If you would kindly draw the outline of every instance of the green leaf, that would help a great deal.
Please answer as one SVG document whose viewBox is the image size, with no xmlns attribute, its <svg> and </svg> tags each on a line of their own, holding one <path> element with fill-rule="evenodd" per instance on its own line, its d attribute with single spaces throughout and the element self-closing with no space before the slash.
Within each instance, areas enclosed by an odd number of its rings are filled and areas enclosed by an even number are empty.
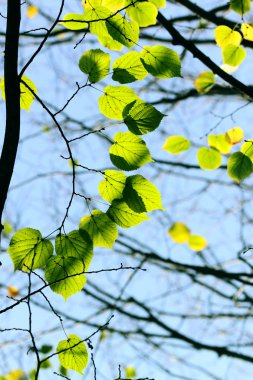
<svg viewBox="0 0 253 380">
<path fill-rule="evenodd" d="M 110 67 L 110 55 L 106 53 L 99 49 L 93 49 L 85 52 L 81 57 L 79 61 L 79 67 L 81 71 L 87 74 L 88 74 L 88 78 L 91 83 L 95 83 L 99 81 L 108 75 Z"/>
<path fill-rule="evenodd" d="M 35 98 L 33 93 L 22 83 L 20 83 L 20 105 L 21 109 L 27 110 L 28 112 Z M 22 76 L 22 80 L 30 87 L 35 94 L 37 94 L 37 89 L 35 85 L 30 79 L 25 76 Z M 4 77 L 2 77 L 0 83 L 0 85 L 2 97 L 4 101 L 6 100 L 5 91 L 5 84 Z"/>
<path fill-rule="evenodd" d="M 195 79 L 194 84 L 195 87 L 199 94 L 205 94 L 209 92 L 215 84 L 215 77 L 213 73 L 209 71 L 204 71 L 206 72 L 203 72 Z"/>
<path fill-rule="evenodd" d="M 164 210 L 162 203 L 161 197 L 160 193 L 154 184 L 150 182 L 141 175 L 134 175 L 127 178 L 126 183 L 125 190 L 124 188 L 123 195 L 124 199 L 130 208 L 137 213 L 148 212 L 159 209 Z"/>
<path fill-rule="evenodd" d="M 207 170 L 214 170 L 218 168 L 221 164 L 222 162 L 222 158 L 221 153 L 216 150 L 217 149 L 203 147 L 198 150 L 197 157 L 199 165 L 202 169 Z"/>
<path fill-rule="evenodd" d="M 133 6 L 128 7 L 126 10 L 127 15 L 133 20 L 137 22 L 140 27 L 145 27 L 156 24 L 156 20 L 158 12 L 157 7 L 153 4 L 149 2 L 140 2 L 142 3 L 135 2 Z M 125 5 L 131 4 L 133 0 L 127 0 Z"/>
<path fill-rule="evenodd" d="M 153 131 L 160 125 L 161 121 L 165 115 L 158 111 L 155 107 L 140 100 L 135 100 L 129 104 L 124 108 L 123 113 L 124 122 L 127 126 L 129 130 L 133 133 L 137 135 L 142 135 Z"/>
<path fill-rule="evenodd" d="M 58 356 L 60 362 L 63 367 L 67 369 L 71 369 L 83 375 L 83 369 L 87 367 L 88 361 L 88 352 L 85 344 L 77 335 L 71 334 L 67 340 L 60 341 L 56 349 Z"/>
<path fill-rule="evenodd" d="M 209 146 L 214 148 L 223 154 L 229 154 L 232 146 L 232 144 L 228 142 L 225 134 L 221 134 L 217 135 L 212 134 L 208 136 L 208 144 Z"/>
<path fill-rule="evenodd" d="M 74 257 L 52 256 L 48 262 L 45 271 L 45 278 L 53 292 L 57 293 L 63 296 L 65 301 L 70 296 L 78 292 L 82 289 L 86 282 L 86 278 L 83 272 L 85 271 L 85 267 L 82 261 Z"/>
<path fill-rule="evenodd" d="M 159 78 L 163 78 L 180 77 L 181 75 L 181 63 L 178 54 L 174 51 L 164 46 L 155 45 L 157 46 L 144 46 L 141 56 L 141 60 L 145 68 L 148 72 L 154 76 Z"/>
<path fill-rule="evenodd" d="M 109 218 L 106 214 L 99 210 L 93 210 L 91 216 L 87 216 L 83 217 L 80 221 L 79 228 L 81 231 L 83 230 L 87 232 L 93 241 L 94 246 L 98 246 L 103 247 L 112 248 L 115 241 L 117 239 L 118 233 L 116 224 Z"/>
<path fill-rule="evenodd" d="M 84 231 L 80 232 L 79 230 L 75 230 L 66 235 L 61 234 L 57 236 L 55 242 L 55 246 L 56 254 L 61 256 L 68 257 L 75 257 L 82 261 L 85 266 L 85 270 L 87 270 L 93 257 L 93 244 L 88 234 Z"/>
<path fill-rule="evenodd" d="M 215 39 L 216 42 L 218 46 L 223 47 L 230 44 L 237 46 L 239 46 L 242 40 L 242 37 L 240 33 L 236 31 L 233 30 L 227 26 L 223 25 L 219 25 L 221 26 L 216 27 L 214 31 Z"/>
<path fill-rule="evenodd" d="M 228 172 L 229 177 L 237 181 L 238 182 L 240 182 L 246 178 L 251 174 L 252 174 L 253 169 L 253 165 L 251 159 L 246 155 L 241 152 L 234 152 L 229 158 L 227 166 Z"/>
<path fill-rule="evenodd" d="M 51 350 L 52 352 L 53 346 L 46 344 L 44 344 L 44 346 L 43 344 L 39 350 L 39 352 L 40 352 L 45 355 L 48 354 Z"/>
<path fill-rule="evenodd" d="M 110 34 L 112 38 L 125 46 L 129 48 L 137 44 L 137 43 L 139 39 L 139 28 L 138 24 L 134 21 L 128 21 L 126 18 L 119 14 L 116 14 L 114 17 L 110 18 L 106 21 L 106 25 L 108 33 Z"/>
<path fill-rule="evenodd" d="M 240 13 L 238 14 L 243 15 L 250 11 L 251 7 L 251 1 L 249 0 L 230 0 L 230 8 L 237 13 Z"/>
<path fill-rule="evenodd" d="M 111 202 L 115 199 L 120 199 L 122 198 L 122 194 L 124 189 L 127 176 L 122 172 L 114 170 L 105 170 L 104 175 L 105 179 L 100 182 L 99 185 L 98 189 L 100 194 L 102 198 L 109 202 Z"/>
<path fill-rule="evenodd" d="M 48 240 L 42 238 L 40 231 L 35 229 L 29 228 L 25 228 L 16 232 L 11 239 L 8 251 L 13 262 L 15 270 L 26 270 L 39 268 L 43 268 L 46 264 L 48 260 L 53 254 L 53 247 L 52 243 Z"/>
<path fill-rule="evenodd" d="M 252 162 L 253 160 L 253 141 L 248 141 L 244 143 L 243 143 L 241 147 L 241 152 L 251 159 Z"/>
<path fill-rule="evenodd" d="M 189 238 L 188 242 L 189 248 L 193 250 L 194 251 L 201 251 L 205 249 L 206 248 L 208 244 L 205 238 L 199 235 L 190 235 Z"/>
<path fill-rule="evenodd" d="M 189 149 L 191 145 L 191 142 L 186 138 L 182 136 L 171 136 L 166 139 L 165 143 L 162 148 L 170 153 L 174 154 L 178 154 L 183 152 Z"/>
<path fill-rule="evenodd" d="M 82 30 L 88 27 L 88 24 L 85 22 L 84 15 L 82 14 L 68 13 L 70 14 L 65 15 L 60 23 L 61 24 L 65 27 L 70 30 Z"/>
<path fill-rule="evenodd" d="M 222 54 L 223 62 L 228 65 L 233 66 L 237 66 L 241 64 L 244 60 L 246 57 L 246 52 L 244 48 L 240 46 L 239 47 L 235 45 L 229 44 L 230 45 L 226 45 L 222 50 Z"/>
<path fill-rule="evenodd" d="M 45 360 L 47 361 L 42 362 L 40 368 L 43 369 L 47 369 L 51 367 L 51 362 L 49 360 Z"/>
<path fill-rule="evenodd" d="M 118 225 L 123 228 L 127 228 L 138 225 L 144 221 L 149 219 L 145 213 L 138 213 L 133 211 L 127 204 L 124 200 L 121 200 L 115 199 L 107 211 L 108 216 Z"/>
<path fill-rule="evenodd" d="M 134 51 L 125 54 L 116 59 L 113 64 L 113 72 L 112 79 L 122 84 L 134 82 L 135 81 L 144 79 L 148 73 L 144 67 L 140 59 L 141 53 Z"/>
<path fill-rule="evenodd" d="M 133 90 L 126 86 L 107 86 L 104 90 L 104 95 L 101 96 L 98 101 L 99 105 L 100 112 L 109 118 L 113 119 L 122 120 L 123 118 L 122 112 L 126 105 L 138 98 L 137 94 Z"/>
<path fill-rule="evenodd" d="M 180 222 L 175 222 L 170 228 L 168 231 L 169 236 L 173 239 L 173 241 L 179 244 L 185 243 L 188 242 L 190 234 L 190 230 L 184 223 Z"/>
<path fill-rule="evenodd" d="M 150 155 L 150 153 L 144 141 L 139 137 L 135 135 L 130 132 L 117 132 L 114 137 L 114 143 L 111 147 L 109 151 L 111 160 L 114 165 L 120 169 L 127 171 L 129 171 L 137 169 L 149 162 L 153 161 Z"/>
</svg>

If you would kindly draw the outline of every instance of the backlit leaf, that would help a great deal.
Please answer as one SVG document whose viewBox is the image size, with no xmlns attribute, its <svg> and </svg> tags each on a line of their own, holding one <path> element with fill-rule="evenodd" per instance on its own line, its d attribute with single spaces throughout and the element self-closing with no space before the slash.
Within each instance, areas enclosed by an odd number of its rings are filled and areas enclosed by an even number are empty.
<svg viewBox="0 0 253 380">
<path fill-rule="evenodd" d="M 130 208 L 134 211 L 138 213 L 148 212 L 159 209 L 164 210 L 162 204 L 161 195 L 155 185 L 146 179 L 141 175 L 134 175 L 128 177 L 126 181 L 125 190 L 124 188 L 123 195 L 124 199 Z"/>
<path fill-rule="evenodd" d="M 88 361 L 88 352 L 85 344 L 77 335 L 71 334 L 67 340 L 60 341 L 56 349 L 58 356 L 60 362 L 63 367 L 67 369 L 71 369 L 83 375 L 83 369 L 87 367 Z"/>
<path fill-rule="evenodd" d="M 168 231 L 169 236 L 173 239 L 173 241 L 180 244 L 183 243 L 188 242 L 190 234 L 190 230 L 184 223 L 180 222 L 175 222 L 170 228 Z"/>
<path fill-rule="evenodd" d="M 162 148 L 170 153 L 174 154 L 178 154 L 183 152 L 189 149 L 191 145 L 191 142 L 186 138 L 182 136 L 171 136 L 166 139 L 165 143 Z"/>
<path fill-rule="evenodd" d="M 241 152 L 234 152 L 229 158 L 227 166 L 228 172 L 229 177 L 237 181 L 238 182 L 240 182 L 246 178 L 252 173 L 253 169 L 253 165 L 251 159 L 247 156 Z"/>
<path fill-rule="evenodd" d="M 68 235 L 62 234 L 57 236 L 55 242 L 55 246 L 56 254 L 61 256 L 68 257 L 75 257 L 82 261 L 85 266 L 85 270 L 87 270 L 89 266 L 93 256 L 93 244 L 88 234 L 84 231 L 80 232 L 79 230 L 74 230 L 67 234 Z"/>
<path fill-rule="evenodd" d="M 142 135 L 153 131 L 159 126 L 161 121 L 165 115 L 158 111 L 155 107 L 140 100 L 136 100 L 124 107 L 123 114 L 124 122 L 127 126 L 129 130 L 133 133 L 137 135 Z"/>
<path fill-rule="evenodd" d="M 20 107 L 28 112 L 34 100 L 34 94 L 22 83 L 20 83 Z M 37 93 L 37 89 L 35 85 L 30 79 L 25 76 L 22 76 L 22 81 L 24 81 L 31 89 L 36 95 Z M 2 77 L 0 82 L 0 86 L 3 100 L 5 100 L 6 99 L 5 94 L 5 84 L 4 77 Z"/>
<path fill-rule="evenodd" d="M 128 7 L 126 10 L 127 15 L 133 20 L 137 22 L 140 27 L 145 27 L 156 24 L 156 20 L 158 12 L 157 7 L 153 4 L 149 2 L 135 2 L 133 6 Z M 131 4 L 133 0 L 127 0 L 125 5 Z"/>
<path fill-rule="evenodd" d="M 244 137 L 244 133 L 242 129 L 239 127 L 234 127 L 234 128 L 227 131 L 225 135 L 226 140 L 231 144 L 236 144 L 242 141 Z"/>
<path fill-rule="evenodd" d="M 49 284 L 52 291 L 58 294 L 62 295 L 65 301 L 70 296 L 78 292 L 82 289 L 86 282 L 86 278 L 84 274 L 85 268 L 84 263 L 80 260 L 74 257 L 54 256 L 48 260 L 47 265 L 45 271 L 45 279 Z"/>
<path fill-rule="evenodd" d="M 138 225 L 144 221 L 149 219 L 145 213 L 139 213 L 132 210 L 127 204 L 124 200 L 121 200 L 115 199 L 112 203 L 107 212 L 107 213 L 112 220 L 118 225 L 123 228 L 127 228 Z"/>
<path fill-rule="evenodd" d="M 111 202 L 115 199 L 120 199 L 122 198 L 122 194 L 124 189 L 127 176 L 122 172 L 115 170 L 105 170 L 104 175 L 105 179 L 100 182 L 99 185 L 98 189 L 100 194 L 102 198 L 109 202 Z"/>
<path fill-rule="evenodd" d="M 126 86 L 107 86 L 104 90 L 104 95 L 101 96 L 98 101 L 100 110 L 102 114 L 103 114 L 109 118 L 113 119 L 122 120 L 123 118 L 122 112 L 126 105 L 138 98 L 137 94 L 133 90 Z"/>
<path fill-rule="evenodd" d="M 13 262 L 15 270 L 21 269 L 26 270 L 39 268 L 43 268 L 53 253 L 53 246 L 51 242 L 47 239 L 43 239 L 41 234 L 39 230 L 34 229 L 30 228 L 25 228 L 16 232 L 11 239 L 8 251 Z"/>
<path fill-rule="evenodd" d="M 157 8 L 165 8 L 166 6 L 166 0 L 149 0 L 150 2 L 154 4 Z"/>
<path fill-rule="evenodd" d="M 144 141 L 139 137 L 135 135 L 130 132 L 117 132 L 114 137 L 114 143 L 111 147 L 109 151 L 111 160 L 114 165 L 120 169 L 128 171 L 137 169 L 149 162 L 153 161 L 150 155 L 150 153 Z"/>
<path fill-rule="evenodd" d="M 106 27 L 108 32 L 111 36 L 112 38 L 125 46 L 129 48 L 133 46 L 138 42 L 139 36 L 139 28 L 138 24 L 134 21 L 128 21 L 126 18 L 119 14 L 116 14 L 115 16 L 111 18 L 106 21 Z"/>
<path fill-rule="evenodd" d="M 110 55 L 106 53 L 99 49 L 93 49 L 85 52 L 81 57 L 79 61 L 79 67 L 81 71 L 87 74 L 88 74 L 88 78 L 91 83 L 95 83 L 99 81 L 108 75 L 110 67 Z"/>
<path fill-rule="evenodd" d="M 178 54 L 174 51 L 164 46 L 157 45 L 152 47 L 148 46 L 145 46 L 142 52 L 141 60 L 146 70 L 151 74 L 156 77 L 160 78 L 164 78 L 179 77 L 181 74 L 181 63 Z"/>
<path fill-rule="evenodd" d="M 66 28 L 70 30 L 82 30 L 88 27 L 88 25 L 85 21 L 84 19 L 84 15 L 82 14 L 81 14 L 70 13 L 65 15 L 60 23 L 62 25 Z"/>
<path fill-rule="evenodd" d="M 218 168 L 221 165 L 222 161 L 222 157 L 220 152 L 213 148 L 209 148 L 203 147 L 198 150 L 197 157 L 199 165 L 202 169 L 207 170 L 214 170 Z"/>
<path fill-rule="evenodd" d="M 222 52 L 223 62 L 231 66 L 237 66 L 241 64 L 244 60 L 246 57 L 246 52 L 244 48 L 243 47 L 230 44 L 228 45 L 226 45 L 222 50 Z"/>
<path fill-rule="evenodd" d="M 253 26 L 251 24 L 243 23 L 241 26 L 241 30 L 243 34 L 244 39 L 251 41 L 253 41 Z"/>
<path fill-rule="evenodd" d="M 200 251 L 204 250 L 207 246 L 208 244 L 205 238 L 199 235 L 190 235 L 189 238 L 188 242 L 189 248 L 193 250 L 194 251 Z"/>
<path fill-rule="evenodd" d="M 195 87 L 199 94 L 204 94 L 210 91 L 214 85 L 215 83 L 215 77 L 213 73 L 209 71 L 204 71 L 206 72 L 203 72 L 195 79 L 194 84 Z"/>
<path fill-rule="evenodd" d="M 133 51 L 125 54 L 116 59 L 113 64 L 113 74 L 112 79 L 119 82 L 123 84 L 133 82 L 137 80 L 141 80 L 145 78 L 148 73 L 144 67 L 140 59 L 141 55 L 139 52 Z"/>
<path fill-rule="evenodd" d="M 230 0 L 230 6 L 232 10 L 241 15 L 243 15 L 250 11 L 251 7 L 251 1 L 249 0 Z"/>
<path fill-rule="evenodd" d="M 84 230 L 88 233 L 90 237 L 93 241 L 94 246 L 98 246 L 103 247 L 112 248 L 115 241 L 117 239 L 118 233 L 116 224 L 109 218 L 106 214 L 99 210 L 93 210 L 91 216 L 87 216 L 83 217 L 80 221 L 79 228 L 81 231 Z"/>
<path fill-rule="evenodd" d="M 216 149 L 221 153 L 224 154 L 229 154 L 232 146 L 231 143 L 228 142 L 225 134 L 221 134 L 217 135 L 212 134 L 208 136 L 208 145 Z"/>
<path fill-rule="evenodd" d="M 216 42 L 218 46 L 223 47 L 230 44 L 237 46 L 239 46 L 242 40 L 242 37 L 240 33 L 236 31 L 235 31 L 227 26 L 223 25 L 219 25 L 221 26 L 216 27 L 214 31 L 215 39 Z"/>
<path fill-rule="evenodd" d="M 242 144 L 241 149 L 240 149 L 242 153 L 249 157 L 251 160 L 252 162 L 253 160 L 253 141 L 247 141 Z"/>
</svg>

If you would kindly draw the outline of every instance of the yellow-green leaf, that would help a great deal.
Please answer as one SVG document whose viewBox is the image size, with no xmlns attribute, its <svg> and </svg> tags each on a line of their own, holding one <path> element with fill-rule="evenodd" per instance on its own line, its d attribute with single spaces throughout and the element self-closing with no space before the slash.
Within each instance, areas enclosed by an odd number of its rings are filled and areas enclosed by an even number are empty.
<svg viewBox="0 0 253 380">
<path fill-rule="evenodd" d="M 204 71 L 206 72 L 202 72 L 196 79 L 195 78 L 194 85 L 196 89 L 200 94 L 204 94 L 210 91 L 214 85 L 215 83 L 215 77 L 213 73 L 209 71 Z"/>
<path fill-rule="evenodd" d="M 242 141 L 244 137 L 244 133 L 242 129 L 239 127 L 234 127 L 234 128 L 227 131 L 225 135 L 226 140 L 231 144 L 236 144 Z"/>
<path fill-rule="evenodd" d="M 71 334 L 67 340 L 60 341 L 55 351 L 58 353 L 59 360 L 62 366 L 67 369 L 71 369 L 83 375 L 83 369 L 87 366 L 88 362 L 88 352 L 85 344 L 77 335 Z"/>
<path fill-rule="evenodd" d="M 102 198 L 109 202 L 111 202 L 115 199 L 121 199 L 127 177 L 123 172 L 115 170 L 106 170 L 104 173 L 104 177 L 105 179 L 100 182 L 99 185 L 98 189 L 100 194 Z"/>
<path fill-rule="evenodd" d="M 223 154 L 227 154 L 230 153 L 230 152 L 232 145 L 233 144 L 229 143 L 227 139 L 225 134 L 220 134 L 216 135 L 212 134 L 208 136 L 208 145 L 216 149 L 221 153 Z"/>
<path fill-rule="evenodd" d="M 228 44 L 230 45 L 226 45 L 222 50 L 222 54 L 223 62 L 231 66 L 237 66 L 241 64 L 244 60 L 246 57 L 246 51 L 243 47 L 234 45 L 232 44 Z"/>
<path fill-rule="evenodd" d="M 126 367 L 125 370 L 125 375 L 127 379 L 134 379 L 137 375 L 136 369 L 134 367 L 128 366 L 130 367 Z"/>
<path fill-rule="evenodd" d="M 253 26 L 251 24 L 243 23 L 241 26 L 241 30 L 243 34 L 244 39 L 251 41 L 253 41 Z"/>
<path fill-rule="evenodd" d="M 138 23 L 140 27 L 145 27 L 156 24 L 156 20 L 158 12 L 157 7 L 153 4 L 149 2 L 136 2 L 131 6 L 126 9 L 126 12 L 129 17 L 130 18 Z M 133 0 L 127 0 L 125 5 L 131 4 Z"/>
<path fill-rule="evenodd" d="M 141 80 L 145 78 L 148 74 L 147 70 L 144 67 L 140 59 L 141 53 L 134 51 L 125 54 L 116 59 L 113 64 L 113 72 L 112 79 L 119 82 L 123 84 L 133 82 L 137 80 Z"/>
<path fill-rule="evenodd" d="M 164 46 L 156 45 L 154 46 L 146 46 L 143 48 L 141 60 L 146 70 L 152 75 L 159 78 L 164 78 L 181 77 L 181 63 L 178 53 Z"/>
<path fill-rule="evenodd" d="M 91 83 L 95 83 L 99 81 L 108 75 L 110 67 L 110 55 L 106 53 L 99 49 L 93 49 L 85 52 L 81 57 L 79 61 L 79 67 L 81 71 L 87 74 L 88 74 L 88 78 Z"/>
<path fill-rule="evenodd" d="M 184 223 L 180 222 L 175 222 L 170 228 L 168 231 L 169 236 L 173 239 L 173 241 L 180 244 L 183 243 L 188 242 L 190 234 L 190 230 Z"/>
<path fill-rule="evenodd" d="M 251 159 L 252 162 L 253 160 L 253 141 L 248 141 L 244 143 L 243 143 L 241 147 L 241 152 L 247 156 Z"/>
<path fill-rule="evenodd" d="M 238 182 L 240 182 L 246 178 L 252 173 L 253 169 L 253 165 L 251 159 L 247 156 L 241 152 L 234 152 L 229 158 L 227 166 L 228 173 L 229 177 L 237 181 Z"/>
<path fill-rule="evenodd" d="M 129 21 L 124 17 L 120 14 L 119 13 L 114 16 L 115 17 L 109 18 L 106 22 L 106 27 L 109 34 L 110 34 L 112 38 L 125 46 L 129 48 L 137 44 L 139 37 L 139 27 L 136 21 Z"/>
<path fill-rule="evenodd" d="M 20 83 L 20 107 L 28 112 L 33 102 L 35 97 L 33 93 L 22 83 Z M 35 85 L 30 79 L 25 76 L 22 76 L 21 80 L 25 82 L 31 89 L 36 95 L 37 93 L 37 89 Z M 5 84 L 4 77 L 2 77 L 0 82 L 0 86 L 3 100 L 6 100 L 5 91 Z"/>
<path fill-rule="evenodd" d="M 215 39 L 216 42 L 218 46 L 223 47 L 230 44 L 237 46 L 239 46 L 242 40 L 242 37 L 240 33 L 236 31 L 235 31 L 227 26 L 223 25 L 219 25 L 221 26 L 216 27 L 214 31 Z"/>
<path fill-rule="evenodd" d="M 146 214 L 145 212 L 141 212 L 141 213 L 133 211 L 124 200 L 114 199 L 116 200 L 113 200 L 111 205 L 107 211 L 108 216 L 118 225 L 123 228 L 127 228 L 135 226 L 143 222 L 144 221 L 149 219 Z"/>
<path fill-rule="evenodd" d="M 81 14 L 70 13 L 65 15 L 60 23 L 61 24 L 65 27 L 70 30 L 81 30 L 87 28 L 88 26 L 84 19 L 84 15 L 82 14 Z"/>
<path fill-rule="evenodd" d="M 178 154 L 183 152 L 189 149 L 191 145 L 191 142 L 186 138 L 182 136 L 171 136 L 166 139 L 165 143 L 162 148 L 170 153 L 174 154 Z"/>
<path fill-rule="evenodd" d="M 216 150 L 217 149 L 203 147 L 198 150 L 197 157 L 198 162 L 200 167 L 205 170 L 214 170 L 218 168 L 221 164 L 222 162 L 222 158 L 221 153 Z"/>
<path fill-rule="evenodd" d="M 200 251 L 204 250 L 207 246 L 208 245 L 207 240 L 203 237 L 199 235 L 190 235 L 189 238 L 188 242 L 189 248 L 193 250 L 194 251 Z"/>
<path fill-rule="evenodd" d="M 251 1 L 249 0 L 230 0 L 230 6 L 232 10 L 241 15 L 243 15 L 250 11 L 251 7 Z"/>
</svg>

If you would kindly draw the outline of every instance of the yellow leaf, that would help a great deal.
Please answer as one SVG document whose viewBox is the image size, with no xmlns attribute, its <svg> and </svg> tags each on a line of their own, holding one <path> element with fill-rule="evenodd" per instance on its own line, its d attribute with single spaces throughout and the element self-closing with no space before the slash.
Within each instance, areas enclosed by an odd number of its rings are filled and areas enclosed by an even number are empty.
<svg viewBox="0 0 253 380">
<path fill-rule="evenodd" d="M 249 24 L 245 23 L 244 22 L 241 26 L 242 34 L 243 32 L 244 39 L 251 41 L 253 41 L 253 26 Z"/>
<path fill-rule="evenodd" d="M 28 5 L 27 8 L 26 13 L 26 17 L 31 19 L 32 18 L 36 17 L 38 13 L 39 10 L 37 6 L 33 5 Z"/>
<path fill-rule="evenodd" d="M 25 373 L 20 369 L 16 369 L 18 370 L 14 370 L 10 372 L 9 373 L 7 376 L 7 380 L 25 380 Z"/>
<path fill-rule="evenodd" d="M 169 236 L 177 243 L 184 243 L 188 241 L 190 234 L 190 230 L 185 224 L 180 222 L 175 222 L 168 231 Z"/>
<path fill-rule="evenodd" d="M 7 288 L 7 292 L 8 296 L 14 298 L 18 296 L 19 294 L 19 289 L 15 286 L 8 286 Z"/>
<path fill-rule="evenodd" d="M 241 34 L 239 32 L 235 31 L 228 27 L 224 25 L 221 25 L 214 29 L 215 40 L 218 46 L 223 47 L 230 44 L 238 46 L 240 45 L 242 38 Z"/>
<path fill-rule="evenodd" d="M 128 379 L 132 379 L 136 377 L 136 369 L 133 367 L 129 367 L 131 366 L 125 368 L 125 374 Z"/>
<path fill-rule="evenodd" d="M 194 251 L 201 251 L 206 248 L 208 244 L 205 238 L 199 235 L 190 235 L 189 238 L 188 242 L 189 248 L 193 250 Z"/>
<path fill-rule="evenodd" d="M 243 140 L 244 136 L 244 134 L 243 130 L 239 127 L 234 127 L 234 128 L 227 131 L 225 135 L 226 139 L 229 143 L 233 145 L 238 143 Z"/>
</svg>

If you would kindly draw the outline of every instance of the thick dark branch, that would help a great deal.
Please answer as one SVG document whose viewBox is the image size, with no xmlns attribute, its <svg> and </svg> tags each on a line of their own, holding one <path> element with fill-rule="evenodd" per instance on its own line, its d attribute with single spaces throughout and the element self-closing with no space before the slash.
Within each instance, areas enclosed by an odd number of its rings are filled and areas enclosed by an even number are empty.
<svg viewBox="0 0 253 380">
<path fill-rule="evenodd" d="M 20 84 L 18 74 L 18 44 L 19 40 L 20 14 L 20 0 L 8 0 L 7 22 L 5 50 L 4 67 L 6 106 L 6 124 L 4 141 L 0 161 L 0 234 L 3 228 L 1 221 L 2 221 L 2 215 L 14 167 L 19 140 L 20 128 Z"/>
</svg>

